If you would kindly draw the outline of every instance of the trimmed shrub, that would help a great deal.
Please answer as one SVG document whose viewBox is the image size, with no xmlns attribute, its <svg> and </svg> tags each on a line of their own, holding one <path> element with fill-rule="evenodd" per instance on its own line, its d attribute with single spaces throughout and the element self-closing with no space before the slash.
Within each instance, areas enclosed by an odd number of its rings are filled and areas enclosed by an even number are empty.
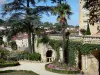
<svg viewBox="0 0 100 75">
<path fill-rule="evenodd" d="M 5 67 L 16 66 L 20 65 L 19 62 L 15 61 L 5 61 L 4 63 L 0 63 L 0 68 Z"/>
<path fill-rule="evenodd" d="M 32 60 L 38 61 L 41 60 L 41 55 L 38 53 L 34 53 L 36 52 L 33 53 L 29 55 L 29 59 Z"/>
<path fill-rule="evenodd" d="M 13 73 L 13 75 L 17 75 L 15 74 L 18 73 L 18 75 L 20 74 L 21 75 L 40 75 L 32 71 L 22 70 L 6 70 L 4 71 L 0 71 L 0 74 L 4 74 L 5 75 L 5 74 L 10 75 Z"/>
<path fill-rule="evenodd" d="M 40 61 L 41 59 L 41 54 L 35 52 L 31 54 L 25 51 L 21 52 L 16 52 L 12 53 L 12 56 L 11 54 L 10 59 L 11 59 L 14 60 L 12 59 L 16 60 L 27 59 L 27 60 Z"/>
</svg>

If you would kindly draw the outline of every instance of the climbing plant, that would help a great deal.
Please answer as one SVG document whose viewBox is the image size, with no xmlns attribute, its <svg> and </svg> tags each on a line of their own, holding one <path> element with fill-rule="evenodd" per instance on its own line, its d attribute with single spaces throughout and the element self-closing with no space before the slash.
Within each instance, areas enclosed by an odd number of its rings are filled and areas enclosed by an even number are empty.
<svg viewBox="0 0 100 75">
<path fill-rule="evenodd" d="M 85 55 L 90 54 L 92 50 L 97 50 L 95 49 L 100 50 L 100 44 L 86 44 L 88 43 L 84 44 L 80 47 L 81 51 L 82 54 Z"/>
<path fill-rule="evenodd" d="M 69 42 L 67 40 L 65 41 L 69 43 L 68 47 L 68 53 L 69 51 L 68 55 L 69 53 L 68 58 L 68 65 L 71 66 L 75 65 L 76 63 L 76 59 L 75 61 L 77 53 L 79 53 L 80 51 L 81 55 L 87 55 L 91 53 L 91 51 L 96 49 L 100 50 L 100 44 L 86 44 L 88 43 L 84 44 L 83 45 L 82 41 L 75 41 L 69 40 Z M 44 38 L 39 39 L 39 43 L 43 43 L 44 42 L 44 44 L 48 44 L 49 45 L 55 50 L 57 55 L 55 60 L 57 63 L 60 57 L 59 49 L 63 47 L 62 46 L 61 44 L 62 44 L 61 40 L 57 40 L 49 39 L 50 38 L 48 37 L 45 38 L 43 39 Z M 48 38 L 48 39 L 48 42 L 45 42 L 42 40 L 46 40 L 47 40 L 47 39 Z M 67 47 L 67 46 L 68 45 L 64 46 Z M 66 52 L 66 54 L 67 54 L 67 53 Z"/>
<path fill-rule="evenodd" d="M 78 50 L 80 50 L 81 45 L 82 47 L 82 43 L 79 41 L 69 41 L 69 47 L 68 45 L 69 53 L 69 57 L 68 55 L 69 61 L 68 59 L 69 66 L 72 66 L 76 64 L 76 60 L 75 62 L 76 57 L 75 57 L 78 52 Z"/>
<path fill-rule="evenodd" d="M 59 50 L 61 46 L 61 41 L 60 40 L 56 40 L 50 39 L 49 38 L 46 34 L 45 36 L 41 36 L 43 37 L 37 39 L 37 45 L 38 47 L 39 43 L 44 43 L 42 44 L 50 45 L 52 48 L 53 49 L 57 52 L 56 53 L 57 57 L 56 57 L 55 61 L 58 61 L 60 56 Z"/>
<path fill-rule="evenodd" d="M 61 41 L 59 40 L 54 40 L 50 39 L 49 41 L 49 45 L 56 51 L 56 56 L 57 54 L 55 61 L 58 61 L 60 57 L 59 48 L 60 50 L 61 45 Z"/>
</svg>

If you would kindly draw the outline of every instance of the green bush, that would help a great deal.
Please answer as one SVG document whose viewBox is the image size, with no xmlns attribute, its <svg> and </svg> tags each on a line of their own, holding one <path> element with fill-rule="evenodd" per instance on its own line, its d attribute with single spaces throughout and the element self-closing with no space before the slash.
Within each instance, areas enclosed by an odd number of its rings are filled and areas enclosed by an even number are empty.
<svg viewBox="0 0 100 75">
<path fill-rule="evenodd" d="M 5 61 L 4 63 L 0 63 L 0 68 L 5 67 L 16 66 L 20 65 L 19 62 L 15 61 Z"/>
<path fill-rule="evenodd" d="M 7 57 L 8 57 L 10 52 L 4 48 L 0 47 L 0 58 L 3 59 L 7 59 Z"/>
<path fill-rule="evenodd" d="M 0 63 L 4 63 L 6 61 L 4 59 L 0 59 Z"/>
<path fill-rule="evenodd" d="M 10 42 L 11 47 L 13 50 L 17 50 L 17 45 L 15 41 L 11 41 L 13 42 Z"/>
<path fill-rule="evenodd" d="M 33 53 L 29 55 L 29 59 L 32 60 L 38 61 L 41 60 L 41 55 L 38 53 L 34 53 L 36 52 Z"/>
<path fill-rule="evenodd" d="M 22 75 L 40 75 L 32 71 L 22 70 L 6 70 L 4 71 L 0 71 L 0 75 L 12 75 L 10 74 L 17 75 L 15 74 Z"/>
<path fill-rule="evenodd" d="M 9 58 L 13 59 L 17 59 L 15 60 L 19 59 L 22 60 L 20 59 L 24 59 L 36 61 L 40 61 L 41 59 L 41 55 L 40 54 L 35 52 L 31 54 L 25 51 L 24 52 L 20 52 L 12 53 L 12 56 Z"/>
</svg>

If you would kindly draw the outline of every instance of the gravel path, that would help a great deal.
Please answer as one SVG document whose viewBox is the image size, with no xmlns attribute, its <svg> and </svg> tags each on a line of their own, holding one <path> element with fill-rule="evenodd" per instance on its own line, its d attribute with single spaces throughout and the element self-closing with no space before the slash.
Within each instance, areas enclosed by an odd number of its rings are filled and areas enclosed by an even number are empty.
<svg viewBox="0 0 100 75">
<path fill-rule="evenodd" d="M 23 61 L 20 61 L 21 66 L 20 64 L 20 66 L 12 67 L 0 68 L 0 70 L 30 70 L 35 72 L 41 75 L 72 75 L 70 74 L 59 74 L 50 72 L 45 70 L 45 67 L 44 67 L 46 63 L 37 63 L 29 62 L 25 61 L 27 62 Z M 72 74 L 75 75 L 80 75 L 78 74 Z"/>
</svg>

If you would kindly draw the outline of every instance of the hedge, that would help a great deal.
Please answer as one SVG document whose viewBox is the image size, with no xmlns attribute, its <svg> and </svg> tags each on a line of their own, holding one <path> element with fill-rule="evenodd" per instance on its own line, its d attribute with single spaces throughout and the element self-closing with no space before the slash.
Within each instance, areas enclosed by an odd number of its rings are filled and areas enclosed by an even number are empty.
<svg viewBox="0 0 100 75">
<path fill-rule="evenodd" d="M 7 73 L 16 72 L 20 72 L 31 73 L 34 75 L 40 75 L 38 74 L 33 72 L 33 71 L 21 70 L 6 70 L 4 71 L 0 71 L 0 73 Z"/>
<path fill-rule="evenodd" d="M 19 62 L 13 61 L 9 61 L 11 62 L 0 63 L 0 68 L 13 66 L 17 66 L 20 65 Z"/>
</svg>

